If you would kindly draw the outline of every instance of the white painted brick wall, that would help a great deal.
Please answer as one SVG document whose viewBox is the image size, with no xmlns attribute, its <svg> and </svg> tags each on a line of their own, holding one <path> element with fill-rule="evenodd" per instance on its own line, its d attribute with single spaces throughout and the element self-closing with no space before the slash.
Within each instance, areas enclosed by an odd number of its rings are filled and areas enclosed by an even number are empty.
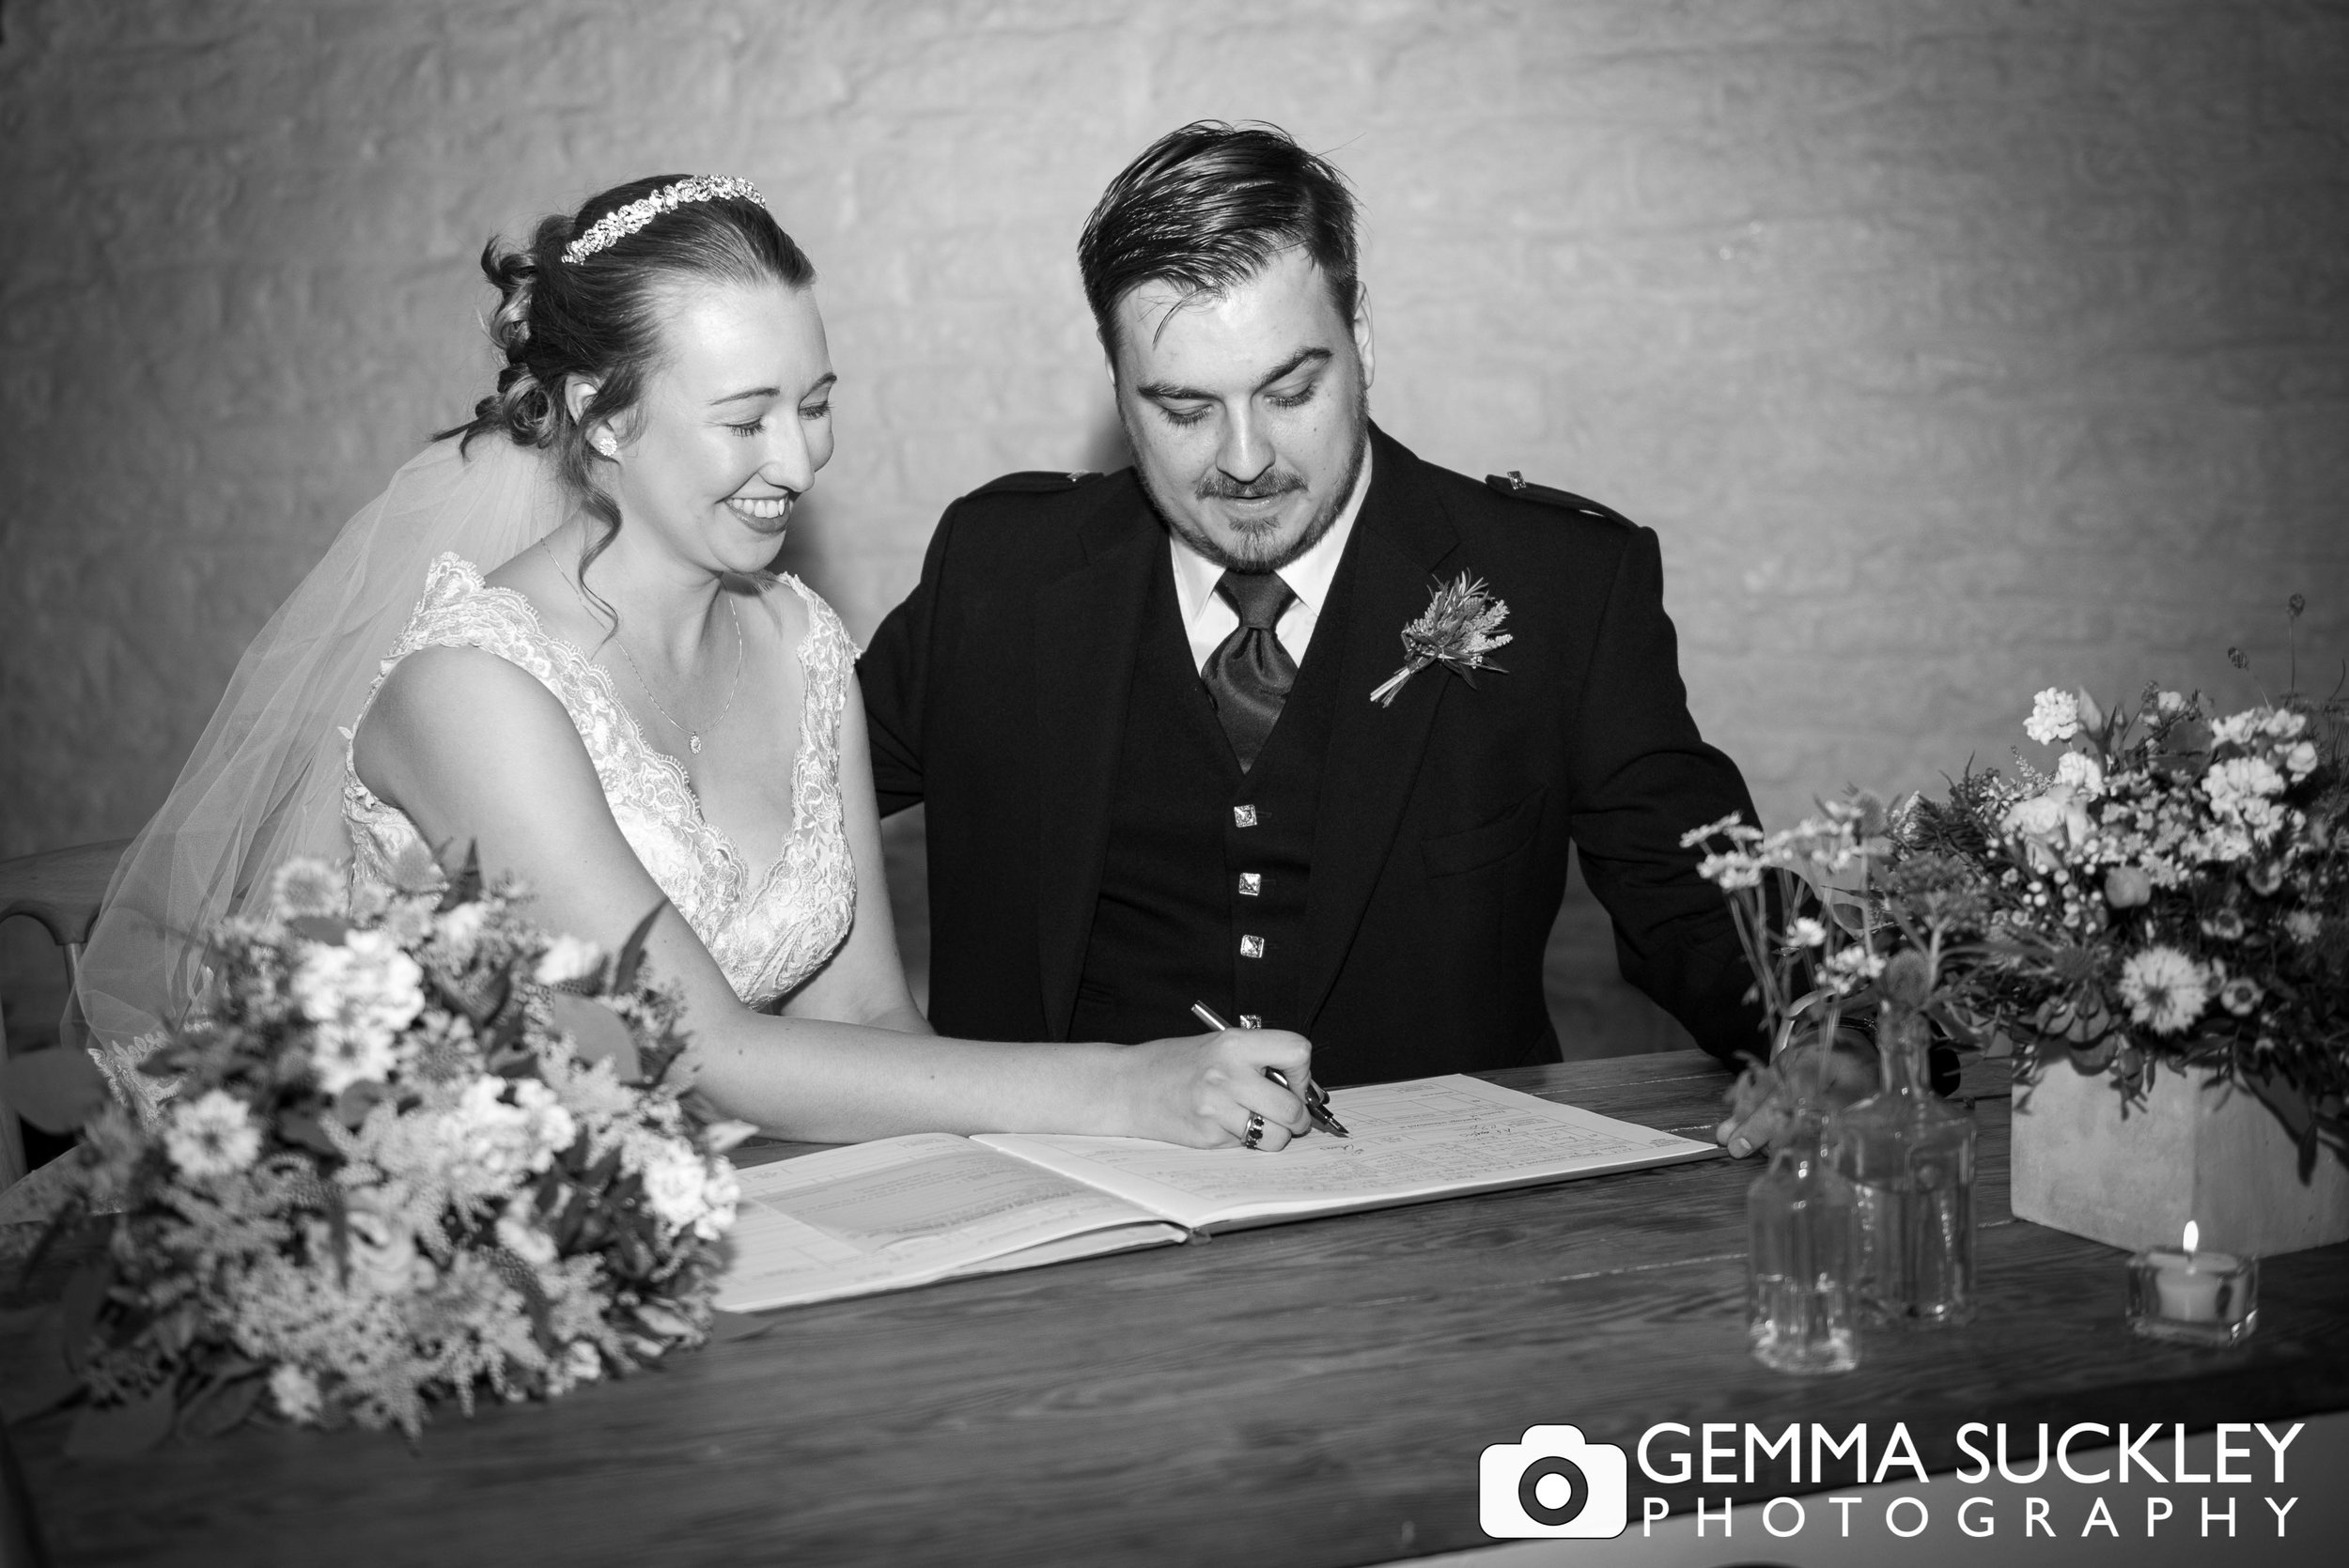
<svg viewBox="0 0 2349 1568">
<path fill-rule="evenodd" d="M 997 471 L 1112 463 L 1117 444 L 1070 251 L 1099 186 L 1154 134 L 1194 116 L 1273 118 L 1337 158 L 1364 196 L 1381 422 L 1428 458 L 1472 473 L 1509 468 L 1602 498 L 1660 530 L 1694 707 L 1778 820 L 1846 781 L 1899 788 L 2006 751 L 2032 690 L 2061 679 L 2120 691 L 2151 675 L 2246 691 L 2222 656 L 2237 641 L 2279 676 L 2282 598 L 2310 596 L 2302 646 L 2330 669 L 2349 631 L 2349 12 L 2299 0 L 1890 0 L 1098 4 L 1097 0 L 532 4 L 471 0 L 4 0 L 0 94 L 0 855 L 131 831 L 165 789 L 245 641 L 333 532 L 433 427 L 461 415 L 490 376 L 473 258 L 484 239 L 625 177 L 673 168 L 754 177 L 816 259 L 840 369 L 840 453 L 804 517 L 795 560 L 863 633 L 910 584 L 938 510 Z M 1622 1018 L 1602 987 L 1561 970 L 1561 1013 Z M 1586 909 L 1562 926 L 1560 953 L 1605 954 Z"/>
</svg>

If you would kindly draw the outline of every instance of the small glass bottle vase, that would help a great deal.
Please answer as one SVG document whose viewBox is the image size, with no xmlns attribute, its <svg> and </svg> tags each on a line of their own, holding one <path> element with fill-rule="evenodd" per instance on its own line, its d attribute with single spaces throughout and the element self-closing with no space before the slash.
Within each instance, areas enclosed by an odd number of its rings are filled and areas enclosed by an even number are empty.
<svg viewBox="0 0 2349 1568">
<path fill-rule="evenodd" d="M 1857 1232 L 1853 1194 L 1827 1159 L 1822 1145 L 1824 1113 L 1814 1106 L 1797 1106 L 1766 1171 L 1749 1189 L 1749 1336 L 1754 1358 L 1776 1371 L 1800 1374 L 1833 1374 L 1855 1369 L 1859 1358 L 1852 1282 Z"/>
<path fill-rule="evenodd" d="M 1936 1327 L 1964 1324 L 1975 1312 L 1973 1191 L 1977 1135 L 1972 1117 L 1934 1094 L 1928 1080 L 1926 1019 L 1918 1012 L 1888 1005 L 1877 1034 L 1883 1081 L 1878 1093 L 1841 1112 L 1829 1139 L 1830 1159 L 1853 1189 L 1858 1214 L 1857 1293 L 1865 1322 L 1898 1327 Z"/>
</svg>

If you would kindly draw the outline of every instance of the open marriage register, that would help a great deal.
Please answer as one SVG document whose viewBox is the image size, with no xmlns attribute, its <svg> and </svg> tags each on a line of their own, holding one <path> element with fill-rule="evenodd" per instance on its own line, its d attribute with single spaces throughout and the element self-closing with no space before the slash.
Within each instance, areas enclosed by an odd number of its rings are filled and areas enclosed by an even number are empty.
<svg viewBox="0 0 2349 1568">
<path fill-rule="evenodd" d="M 1210 1233 L 1703 1158 L 1717 1148 L 1459 1075 L 1342 1090 L 1331 1102 L 1351 1137 L 1315 1132 L 1274 1154 L 1234 1148 L 1197 1150 L 1144 1140 L 1079 1136 L 924 1134 L 888 1139 L 743 1170 L 732 1260 L 716 1304 L 738 1312 L 895 1289 L 961 1275 L 1017 1269 L 1099 1253 L 1178 1242 L 1193 1232 Z"/>
</svg>

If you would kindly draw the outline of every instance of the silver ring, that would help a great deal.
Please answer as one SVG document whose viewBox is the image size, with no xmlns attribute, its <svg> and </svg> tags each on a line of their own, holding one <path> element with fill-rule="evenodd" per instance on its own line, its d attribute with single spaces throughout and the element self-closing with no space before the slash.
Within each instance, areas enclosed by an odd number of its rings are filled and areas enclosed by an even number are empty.
<svg viewBox="0 0 2349 1568">
<path fill-rule="evenodd" d="M 1251 1110 L 1242 1141 L 1242 1147 L 1252 1150 L 1258 1147 L 1265 1126 L 1264 1118 L 1258 1113 Z"/>
</svg>

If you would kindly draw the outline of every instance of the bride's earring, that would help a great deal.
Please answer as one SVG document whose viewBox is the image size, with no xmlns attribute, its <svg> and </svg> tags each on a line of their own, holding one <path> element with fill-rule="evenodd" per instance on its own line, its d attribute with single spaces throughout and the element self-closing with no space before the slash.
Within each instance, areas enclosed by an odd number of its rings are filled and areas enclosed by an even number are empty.
<svg viewBox="0 0 2349 1568">
<path fill-rule="evenodd" d="M 610 430 L 597 430 L 589 439 L 589 444 L 605 458 L 616 458 L 618 451 L 618 442 Z"/>
</svg>

